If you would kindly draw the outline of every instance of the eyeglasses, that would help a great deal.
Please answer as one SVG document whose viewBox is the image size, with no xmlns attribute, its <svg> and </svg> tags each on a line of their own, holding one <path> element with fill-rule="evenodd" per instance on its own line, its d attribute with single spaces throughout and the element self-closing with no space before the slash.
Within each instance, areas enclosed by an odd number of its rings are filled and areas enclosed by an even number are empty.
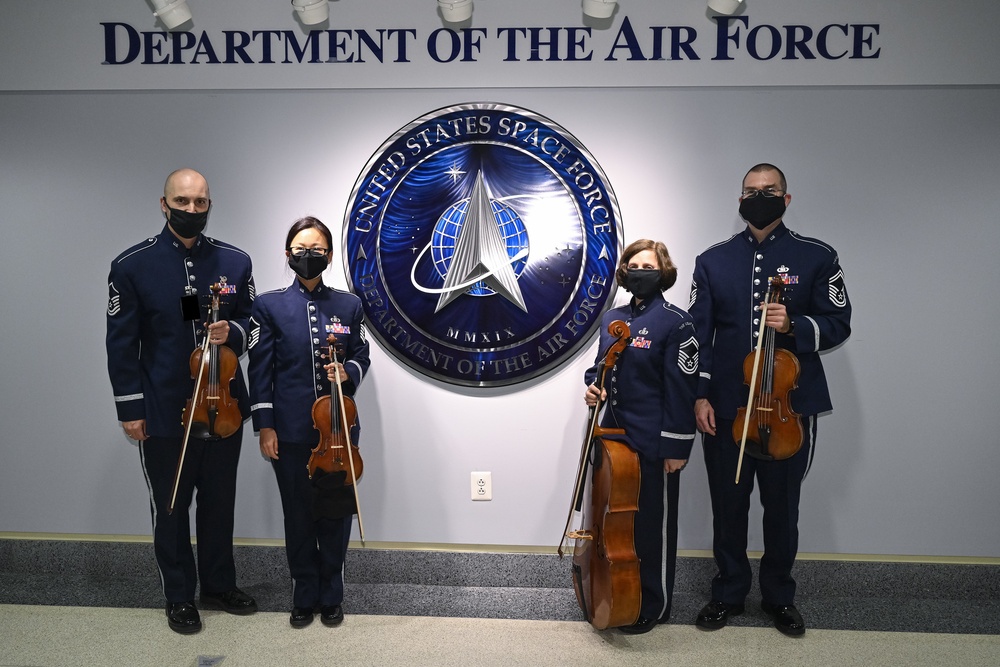
<svg viewBox="0 0 1000 667">
<path fill-rule="evenodd" d="M 759 194 L 764 196 L 766 198 L 772 198 L 782 196 L 785 194 L 782 190 L 773 187 L 769 187 L 764 189 L 755 189 L 751 188 L 743 189 L 740 196 L 744 199 L 751 199 L 755 197 Z"/>
<path fill-rule="evenodd" d="M 292 256 L 299 258 L 303 258 L 307 256 L 314 257 L 325 257 L 329 252 L 328 248 L 315 247 L 317 248 L 292 247 L 288 249 Z"/>
</svg>

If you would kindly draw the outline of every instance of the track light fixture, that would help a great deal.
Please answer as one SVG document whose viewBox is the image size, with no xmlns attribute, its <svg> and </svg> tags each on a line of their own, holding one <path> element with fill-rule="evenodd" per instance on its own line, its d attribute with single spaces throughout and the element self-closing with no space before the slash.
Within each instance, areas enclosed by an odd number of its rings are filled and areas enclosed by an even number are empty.
<svg viewBox="0 0 1000 667">
<path fill-rule="evenodd" d="M 604 19 L 611 17 L 617 4 L 617 0 L 582 0 L 583 11 L 584 15 L 594 18 Z"/>
<path fill-rule="evenodd" d="M 465 21 L 471 18 L 473 11 L 473 4 L 472 0 L 437 0 L 438 6 L 445 22 L 456 23 Z"/>
<path fill-rule="evenodd" d="M 327 0 L 290 0 L 294 10 L 297 13 L 302 24 L 307 25 L 313 25 L 321 23 L 329 19 L 329 8 Z"/>
<path fill-rule="evenodd" d="M 154 9 L 153 15 L 159 19 L 169 31 L 192 19 L 192 15 L 187 5 L 187 0 L 151 0 Z"/>
<path fill-rule="evenodd" d="M 738 11 L 744 0 L 708 0 L 708 8 L 715 12 L 727 15 L 731 15 Z"/>
</svg>

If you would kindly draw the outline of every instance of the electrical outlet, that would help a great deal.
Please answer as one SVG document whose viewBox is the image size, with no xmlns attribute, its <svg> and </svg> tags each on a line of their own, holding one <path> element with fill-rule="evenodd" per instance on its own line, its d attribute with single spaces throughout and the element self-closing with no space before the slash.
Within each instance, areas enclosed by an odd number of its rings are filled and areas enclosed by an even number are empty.
<svg viewBox="0 0 1000 667">
<path fill-rule="evenodd" d="M 474 501 L 488 501 L 492 500 L 492 481 L 490 472 L 471 472 L 471 499 Z"/>
</svg>

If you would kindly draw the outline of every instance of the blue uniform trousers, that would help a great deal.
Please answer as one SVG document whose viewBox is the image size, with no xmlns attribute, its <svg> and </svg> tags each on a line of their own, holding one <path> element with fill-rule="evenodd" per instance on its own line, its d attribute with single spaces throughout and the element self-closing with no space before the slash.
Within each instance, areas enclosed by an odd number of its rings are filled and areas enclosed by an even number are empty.
<svg viewBox="0 0 1000 667">
<path fill-rule="evenodd" d="M 712 599 L 730 604 L 742 604 L 751 588 L 752 572 L 746 552 L 748 540 L 748 516 L 755 478 L 759 486 L 763 515 L 764 554 L 760 562 L 759 581 L 763 601 L 776 605 L 793 605 L 796 585 L 791 573 L 797 553 L 799 504 L 801 485 L 811 461 L 816 432 L 816 418 L 802 416 L 804 441 L 800 450 L 790 458 L 779 461 L 764 461 L 744 455 L 739 484 L 735 483 L 739 446 L 732 436 L 732 421 L 716 417 L 716 436 L 704 434 L 703 447 L 713 511 L 714 542 L 713 546 L 718 572 L 712 583 Z"/>
<path fill-rule="evenodd" d="M 667 620 L 670 615 L 675 575 L 677 541 L 679 484 L 680 473 L 665 474 L 661 460 L 648 460 L 639 455 L 641 477 L 638 507 L 634 520 L 634 542 L 636 553 L 640 560 L 641 601 L 640 616 L 651 619 Z"/>
<path fill-rule="evenodd" d="M 200 578 L 202 592 L 221 593 L 236 588 L 236 579 L 233 549 L 234 515 L 237 471 L 243 432 L 242 426 L 233 436 L 216 441 L 206 441 L 190 438 L 186 452 L 173 513 L 168 513 L 176 469 L 183 438 L 151 437 L 139 444 L 142 465 L 150 496 L 153 531 L 154 551 L 166 600 L 170 603 L 194 600 L 197 582 Z M 189 509 L 193 496 L 196 502 L 196 529 L 198 556 L 196 565 L 190 538 Z"/>
<path fill-rule="evenodd" d="M 313 482 L 308 478 L 307 464 L 315 444 L 279 442 L 278 459 L 271 461 L 276 476 L 283 509 L 286 552 L 290 573 L 293 580 L 293 606 L 304 608 L 338 605 L 344 601 L 344 565 L 352 528 L 352 515 L 339 519 L 313 518 Z"/>
</svg>

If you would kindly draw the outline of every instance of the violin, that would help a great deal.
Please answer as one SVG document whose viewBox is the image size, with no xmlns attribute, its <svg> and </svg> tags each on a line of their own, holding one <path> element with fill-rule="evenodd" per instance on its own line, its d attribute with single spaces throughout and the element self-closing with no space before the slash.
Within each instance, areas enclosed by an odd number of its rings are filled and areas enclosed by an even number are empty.
<svg viewBox="0 0 1000 667">
<path fill-rule="evenodd" d="M 243 420 L 237 401 L 232 395 L 230 385 L 235 377 L 239 362 L 236 354 L 228 346 L 209 344 L 207 326 L 203 345 L 192 352 L 189 361 L 191 377 L 196 380 L 196 390 L 185 406 L 183 415 L 190 418 L 190 435 L 202 440 L 217 440 L 234 435 L 242 424 Z M 208 322 L 215 325 L 219 320 L 221 286 L 214 283 L 211 287 L 212 295 Z"/>
<path fill-rule="evenodd" d="M 801 448 L 803 437 L 800 415 L 794 412 L 790 403 L 790 392 L 797 388 L 800 366 L 798 359 L 790 350 L 775 347 L 775 329 L 764 325 L 767 305 L 780 302 L 784 285 L 782 278 L 778 276 L 771 279 L 761 311 L 757 348 L 744 358 L 744 383 L 749 386 L 748 406 L 739 408 L 733 426 L 733 438 L 740 441 L 740 455 L 735 483 L 739 482 L 744 450 L 755 458 L 763 460 L 780 460 L 790 458 Z"/>
<path fill-rule="evenodd" d="M 624 429 L 599 427 L 598 416 L 603 402 L 599 397 L 598 404 L 590 408 L 587 433 L 582 449 L 574 496 L 563 537 L 575 540 L 573 560 L 573 583 L 578 602 L 588 622 L 598 630 L 629 625 L 638 620 L 641 604 L 641 588 L 639 562 L 634 545 L 634 517 L 638 509 L 640 471 L 638 455 L 626 444 L 604 436 L 626 434 Z M 608 330 L 615 338 L 598 366 L 596 385 L 603 397 L 606 371 L 615 365 L 619 356 L 629 343 L 631 331 L 624 322 L 617 320 L 610 324 Z M 581 529 L 569 532 L 574 512 L 583 511 Z M 558 550 L 559 556 L 563 555 L 561 540 Z M 592 476 L 586 476 L 589 467 Z"/>
<path fill-rule="evenodd" d="M 307 465 L 308 475 L 312 480 L 319 470 L 327 473 L 346 472 L 345 484 L 353 487 L 362 544 L 365 540 L 358 499 L 357 484 L 363 473 L 363 464 L 358 445 L 351 443 L 350 432 L 357 423 L 357 408 L 352 398 L 344 395 L 341 378 L 338 371 L 331 395 L 319 397 L 313 404 L 312 413 L 314 427 L 320 434 L 319 443 L 311 452 Z M 328 345 L 325 357 L 335 362 L 343 359 L 343 345 L 337 342 L 335 335 L 331 333 L 328 337 Z"/>
<path fill-rule="evenodd" d="M 175 475 L 168 513 L 172 513 L 175 504 L 179 481 L 188 442 L 190 437 L 211 441 L 229 437 L 236 433 L 242 424 L 243 418 L 237 401 L 232 394 L 230 386 L 236 375 L 239 362 L 236 354 L 229 347 L 210 343 L 207 325 L 202 344 L 191 353 L 189 360 L 190 375 L 195 381 L 195 388 L 182 413 L 182 424 L 185 430 Z M 221 285 L 214 284 L 210 287 L 212 294 L 209 310 L 208 324 L 219 322 Z"/>
</svg>

